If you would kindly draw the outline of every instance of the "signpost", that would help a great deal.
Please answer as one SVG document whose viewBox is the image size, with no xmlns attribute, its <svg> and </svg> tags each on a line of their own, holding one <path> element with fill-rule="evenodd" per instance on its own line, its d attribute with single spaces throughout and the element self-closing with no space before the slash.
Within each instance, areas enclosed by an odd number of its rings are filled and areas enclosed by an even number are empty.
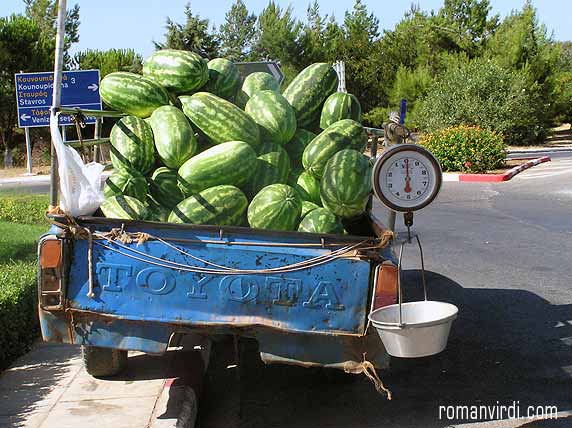
<svg viewBox="0 0 572 428">
<path fill-rule="evenodd" d="M 29 133 L 29 127 L 49 127 L 54 77 L 52 72 L 40 72 L 36 73 L 19 73 L 15 75 L 16 97 L 17 104 L 18 126 L 25 129 L 27 152 L 27 165 L 28 173 L 32 174 L 31 155 L 31 147 Z M 102 105 L 99 93 L 99 70 L 81 70 L 77 71 L 64 71 L 62 78 L 62 88 L 61 103 L 62 107 L 75 107 L 94 110 L 102 110 Z M 68 114 L 59 117 L 59 124 L 63 126 L 72 125 L 74 120 Z M 96 117 L 86 117 L 85 124 L 96 124 Z"/>
<path fill-rule="evenodd" d="M 259 61 L 257 62 L 249 62 L 235 63 L 239 70 L 240 74 L 243 78 L 255 72 L 265 72 L 271 74 L 278 82 L 280 85 L 284 79 L 284 75 L 280 67 L 277 62 L 271 61 Z"/>
</svg>

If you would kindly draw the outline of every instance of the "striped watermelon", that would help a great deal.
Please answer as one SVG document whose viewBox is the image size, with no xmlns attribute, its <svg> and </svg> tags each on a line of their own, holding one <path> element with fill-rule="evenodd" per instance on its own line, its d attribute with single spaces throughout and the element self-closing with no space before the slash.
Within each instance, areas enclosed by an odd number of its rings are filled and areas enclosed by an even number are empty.
<svg viewBox="0 0 572 428">
<path fill-rule="evenodd" d="M 302 129 L 298 128 L 296 132 L 293 137 L 285 146 L 285 148 L 290 158 L 292 166 L 296 167 L 302 164 L 302 155 L 306 147 L 317 135 L 312 132 Z"/>
<path fill-rule="evenodd" d="M 317 208 L 319 208 L 319 205 L 309 201 L 302 201 L 302 207 L 301 214 L 300 218 L 303 219 L 308 213 Z"/>
<path fill-rule="evenodd" d="M 138 171 L 143 174 L 147 174 L 152 168 L 155 161 L 153 136 L 151 128 L 145 120 L 132 116 L 127 116 L 120 119 L 113 127 L 110 134 L 111 147 L 110 147 L 112 163 L 115 169 L 130 169 Z"/>
<path fill-rule="evenodd" d="M 169 104 L 169 97 L 165 89 L 153 81 L 137 74 L 126 72 L 115 72 L 107 75 L 101 80 L 99 91 L 103 102 L 111 108 L 115 110 L 142 118 L 149 117 L 155 109 L 161 106 Z"/>
<path fill-rule="evenodd" d="M 358 99 L 352 94 L 340 92 L 335 92 L 327 98 L 323 106 L 320 121 L 320 128 L 325 129 L 332 124 L 343 119 L 352 119 L 358 122 L 361 122 L 362 110 Z"/>
<path fill-rule="evenodd" d="M 338 83 L 338 78 L 337 74 L 331 65 L 327 63 L 316 63 L 307 67 L 298 74 L 282 94 L 295 110 L 298 126 L 303 127 L 310 124 L 319 119 L 322 105 L 328 96 L 336 90 Z"/>
<path fill-rule="evenodd" d="M 167 208 L 171 209 L 183 200 L 185 197 L 178 185 L 178 175 L 177 171 L 164 167 L 160 167 L 154 171 L 149 180 L 149 192 L 154 200 L 159 204 Z"/>
<path fill-rule="evenodd" d="M 209 92 L 210 92 L 224 99 L 230 99 L 236 94 L 240 86 L 241 79 L 238 69 L 233 62 L 223 58 L 215 58 L 208 62 L 209 79 L 203 90 Z"/>
<path fill-rule="evenodd" d="M 168 221 L 172 223 L 184 223 L 225 226 L 229 225 L 233 225 L 237 226 L 243 224 L 245 212 L 248 205 L 248 200 L 241 190 L 234 186 L 228 185 L 220 185 L 205 190 L 184 200 L 175 207 L 169 217 Z"/>
<path fill-rule="evenodd" d="M 355 121 L 350 119 L 344 119 L 331 125 L 322 132 L 313 140 L 308 145 L 304 151 L 302 158 L 302 162 L 305 169 L 318 178 L 322 176 L 326 164 L 329 159 L 340 150 L 351 148 L 359 151 L 363 151 L 367 143 L 367 136 L 365 130 L 362 125 Z"/>
<path fill-rule="evenodd" d="M 325 169 L 321 182 L 320 193 L 323 206 L 339 216 L 345 218 L 356 216 L 364 211 L 372 188 L 371 178 L 372 170 L 368 158 L 360 152 L 350 149 L 346 149 L 338 152 L 329 160 Z"/>
<path fill-rule="evenodd" d="M 167 222 L 169 216 L 171 212 L 171 209 L 164 207 L 166 206 L 161 205 L 150 196 L 147 201 L 147 208 L 148 214 L 146 219 L 150 221 L 161 222 Z"/>
<path fill-rule="evenodd" d="M 195 156 L 182 165 L 178 172 L 179 178 L 179 185 L 185 194 L 189 195 L 217 185 L 230 184 L 241 187 L 247 183 L 255 170 L 257 157 L 253 148 L 247 143 L 240 141 L 231 141 L 214 146 Z"/>
<path fill-rule="evenodd" d="M 154 141 L 158 156 L 164 165 L 172 169 L 178 169 L 184 163 L 193 156 L 197 148 L 197 142 L 192 129 L 185 115 L 177 108 L 173 106 L 164 106 L 155 110 L 151 116 L 149 122 L 154 134 Z"/>
<path fill-rule="evenodd" d="M 133 197 L 121 195 L 117 196 L 112 196 L 108 198 L 101 204 L 100 209 L 107 218 L 135 220 L 144 220 L 148 218 L 148 210 L 144 203 Z"/>
<path fill-rule="evenodd" d="M 260 136 L 258 126 L 254 120 L 238 107 L 228 101 L 209 93 L 203 92 L 199 92 L 191 96 L 182 96 L 179 98 L 182 104 L 183 111 L 196 127 L 215 144 L 219 144 L 230 141 L 243 141 L 256 148 L 260 143 Z"/>
<path fill-rule="evenodd" d="M 290 176 L 288 183 L 290 185 L 296 190 L 297 190 L 302 200 L 307 201 L 313 202 L 317 204 L 321 204 L 320 195 L 320 184 L 319 180 L 312 175 L 306 171 L 301 171 L 300 173 L 296 174 Z"/>
<path fill-rule="evenodd" d="M 115 171 L 106 179 L 103 190 L 104 196 L 108 198 L 112 196 L 121 195 L 130 196 L 140 200 L 142 202 L 146 201 L 148 189 L 147 182 L 144 176 L 135 170 L 126 170 L 120 169 Z"/>
<path fill-rule="evenodd" d="M 245 107 L 245 112 L 260 126 L 260 134 L 262 141 L 276 143 L 284 146 L 294 135 L 296 131 L 296 117 L 293 109 L 283 96 L 275 91 L 266 90 L 264 91 L 259 91 L 250 98 Z"/>
<path fill-rule="evenodd" d="M 285 184 L 273 184 L 262 189 L 253 199 L 248 208 L 248 222 L 250 226 L 254 228 L 286 231 L 291 230 L 296 230 L 299 222 L 301 212 L 302 202 L 296 190 Z"/>
<path fill-rule="evenodd" d="M 343 224 L 340 221 L 332 212 L 325 208 L 318 207 L 307 214 L 302 220 L 297 230 L 301 232 L 316 233 L 339 234 L 344 232 Z"/>
<path fill-rule="evenodd" d="M 241 90 L 236 95 L 236 104 L 243 109 L 247 102 L 256 92 L 264 90 L 271 90 L 279 93 L 279 83 L 271 74 L 264 72 L 255 72 L 250 74 L 244 79 Z"/>
<path fill-rule="evenodd" d="M 178 94 L 191 93 L 201 88 L 208 81 L 209 75 L 206 61 L 199 55 L 193 52 L 181 50 L 167 49 L 154 52 L 150 57 L 146 59 L 143 65 L 143 74 L 173 93 Z"/>
<path fill-rule="evenodd" d="M 286 183 L 287 181 L 290 169 L 290 162 L 287 153 L 279 144 L 271 143 L 264 143 L 261 147 L 259 155 L 256 161 L 255 171 L 250 180 L 247 187 L 247 193 L 251 198 L 263 188 L 271 184 L 282 183 Z"/>
</svg>

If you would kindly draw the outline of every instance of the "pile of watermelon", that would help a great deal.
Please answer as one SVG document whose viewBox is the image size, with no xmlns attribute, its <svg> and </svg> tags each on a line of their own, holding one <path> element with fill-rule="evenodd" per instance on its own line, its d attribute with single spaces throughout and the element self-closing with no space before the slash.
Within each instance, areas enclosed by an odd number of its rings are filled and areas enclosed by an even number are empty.
<svg viewBox="0 0 572 428">
<path fill-rule="evenodd" d="M 114 170 L 104 185 L 105 200 L 101 207 L 103 214 L 111 218 L 225 226 L 248 226 L 262 229 L 324 233 L 344 233 L 343 219 L 357 216 L 364 212 L 371 190 L 371 165 L 363 152 L 367 142 L 366 132 L 361 124 L 361 107 L 356 97 L 347 93 L 335 92 L 338 85 L 337 73 L 330 64 L 316 63 L 305 68 L 281 94 L 278 82 L 269 73 L 257 72 L 242 79 L 235 64 L 223 57 L 208 61 L 191 51 L 161 50 L 151 55 L 144 63 L 142 75 L 124 72 L 110 73 L 100 83 L 102 101 L 111 108 L 128 114 L 115 124 L 110 134 L 111 158 Z"/>
</svg>

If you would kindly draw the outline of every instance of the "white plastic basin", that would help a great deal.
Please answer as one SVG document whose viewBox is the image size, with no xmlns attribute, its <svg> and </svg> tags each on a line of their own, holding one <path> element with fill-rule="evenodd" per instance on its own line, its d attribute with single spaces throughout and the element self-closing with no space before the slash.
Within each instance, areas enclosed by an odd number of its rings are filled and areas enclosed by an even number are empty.
<svg viewBox="0 0 572 428">
<path fill-rule="evenodd" d="M 433 301 L 406 302 L 401 305 L 403 326 L 399 326 L 399 303 L 375 310 L 368 317 L 376 329 L 389 355 L 397 357 L 414 358 L 432 355 L 442 352 L 446 347 L 452 322 L 457 317 L 458 309 L 455 305 L 443 302 Z"/>
</svg>

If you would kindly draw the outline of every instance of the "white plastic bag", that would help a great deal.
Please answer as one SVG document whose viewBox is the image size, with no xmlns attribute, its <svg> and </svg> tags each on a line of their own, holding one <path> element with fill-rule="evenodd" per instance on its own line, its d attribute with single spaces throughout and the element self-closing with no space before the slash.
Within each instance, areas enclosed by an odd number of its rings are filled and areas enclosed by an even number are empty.
<svg viewBox="0 0 572 428">
<path fill-rule="evenodd" d="M 50 122 L 50 128 L 52 140 L 55 148 L 58 160 L 59 185 L 60 191 L 60 208 L 70 216 L 92 215 L 99 207 L 104 199 L 102 188 L 102 174 L 105 166 L 95 162 L 85 165 L 80 156 L 74 149 L 65 145 L 60 134 L 56 117 L 51 115 Z"/>
</svg>

